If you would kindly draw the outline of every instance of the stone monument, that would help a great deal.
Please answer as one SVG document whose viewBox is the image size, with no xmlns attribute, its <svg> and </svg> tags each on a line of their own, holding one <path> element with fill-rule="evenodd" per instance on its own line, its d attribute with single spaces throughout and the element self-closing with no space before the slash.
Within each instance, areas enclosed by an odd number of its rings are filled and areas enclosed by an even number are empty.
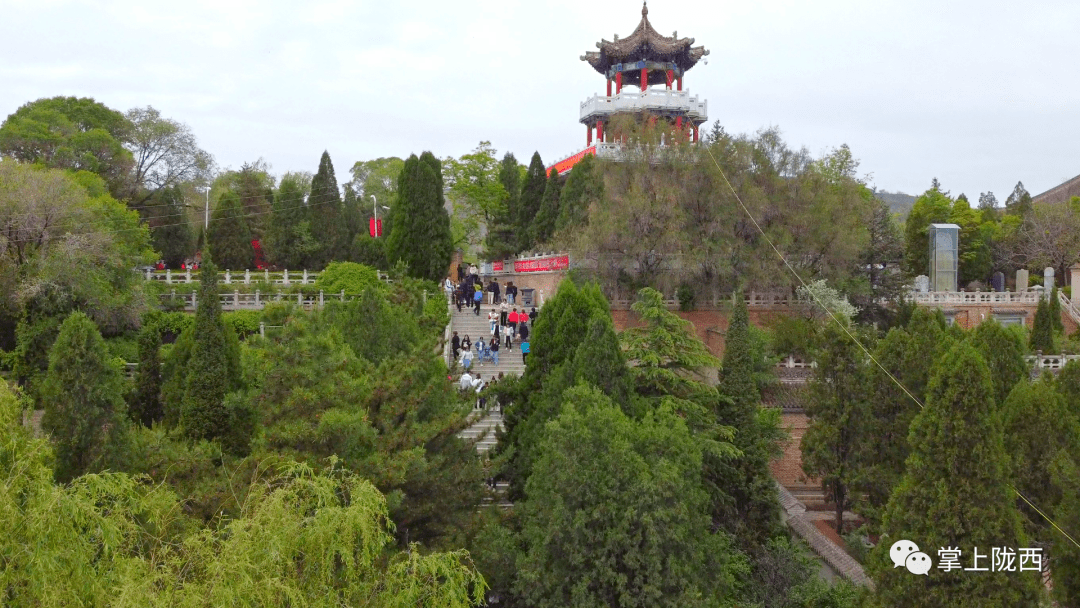
<svg viewBox="0 0 1080 608">
<path fill-rule="evenodd" d="M 928 276 L 924 275 L 918 275 L 915 279 L 914 285 L 916 292 L 921 293 L 926 293 L 929 291 L 930 281 Z"/>
<path fill-rule="evenodd" d="M 1029 272 L 1025 269 L 1020 269 L 1016 271 L 1016 283 L 1015 288 L 1016 292 L 1024 292 L 1028 290 Z"/>
<path fill-rule="evenodd" d="M 1055 286 L 1055 270 L 1051 267 L 1045 267 L 1043 274 L 1044 278 L 1043 285 L 1046 294 L 1049 295 Z"/>
<path fill-rule="evenodd" d="M 991 280 L 992 290 L 996 292 L 1003 292 L 1005 289 L 1005 277 L 1003 273 L 999 271 L 994 273 Z"/>
<path fill-rule="evenodd" d="M 1074 307 L 1080 308 L 1080 262 L 1076 262 L 1069 268 L 1070 272 L 1071 300 Z"/>
</svg>

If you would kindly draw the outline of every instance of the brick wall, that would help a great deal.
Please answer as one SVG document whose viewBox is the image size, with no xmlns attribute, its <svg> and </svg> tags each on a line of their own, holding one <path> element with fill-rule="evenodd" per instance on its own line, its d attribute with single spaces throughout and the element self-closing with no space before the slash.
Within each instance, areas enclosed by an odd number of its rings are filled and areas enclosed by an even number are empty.
<svg viewBox="0 0 1080 608">
<path fill-rule="evenodd" d="M 802 470 L 801 455 L 801 439 L 807 429 L 809 422 L 807 416 L 802 413 L 783 413 L 782 418 L 782 425 L 790 434 L 790 438 L 782 445 L 783 453 L 779 459 L 773 460 L 770 464 L 771 473 L 782 485 L 789 488 L 803 486 L 815 486 L 820 484 L 816 479 L 808 479 Z"/>
</svg>

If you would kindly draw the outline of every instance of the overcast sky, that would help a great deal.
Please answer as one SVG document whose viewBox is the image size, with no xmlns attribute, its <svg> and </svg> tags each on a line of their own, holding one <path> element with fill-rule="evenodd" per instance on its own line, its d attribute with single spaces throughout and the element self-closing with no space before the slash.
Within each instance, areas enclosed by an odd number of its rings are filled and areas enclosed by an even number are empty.
<svg viewBox="0 0 1080 608">
<path fill-rule="evenodd" d="M 277 174 L 291 170 L 315 171 L 321 151 L 329 150 L 341 182 L 355 161 L 430 150 L 441 157 L 462 155 L 484 140 L 526 162 L 536 149 L 548 165 L 584 147 L 585 129 L 578 122 L 580 102 L 604 89 L 604 79 L 578 58 L 601 38 L 629 35 L 641 17 L 637 0 L 428 2 L 357 1 L 297 2 L 212 0 L 179 2 L 0 0 L 0 117 L 31 100 L 59 95 L 89 96 L 119 111 L 150 104 L 169 117 L 187 123 L 222 168 L 263 157 Z M 685 89 L 708 100 L 709 118 L 735 134 L 778 125 L 791 147 L 807 147 L 816 157 L 846 142 L 875 187 L 918 194 L 937 176 L 946 189 L 975 198 L 990 189 L 1002 202 L 1019 179 L 1034 195 L 1080 173 L 1080 81 L 1077 74 L 1076 26 L 1080 23 L 1080 3 L 1070 1 L 1017 2 L 901 1 L 757 1 L 681 2 L 653 0 L 648 18 L 660 33 L 694 37 L 712 53 L 686 75 Z"/>
</svg>

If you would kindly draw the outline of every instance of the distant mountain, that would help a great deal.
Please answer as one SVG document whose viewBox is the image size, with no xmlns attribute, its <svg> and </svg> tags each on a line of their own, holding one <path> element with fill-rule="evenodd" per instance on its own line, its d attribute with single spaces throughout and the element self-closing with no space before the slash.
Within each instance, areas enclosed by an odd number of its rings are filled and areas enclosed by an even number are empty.
<svg viewBox="0 0 1080 608">
<path fill-rule="evenodd" d="M 892 213 L 899 215 L 900 221 L 904 221 L 912 208 L 917 198 L 918 197 L 898 192 L 877 191 L 875 194 L 878 199 L 887 203 Z"/>
</svg>

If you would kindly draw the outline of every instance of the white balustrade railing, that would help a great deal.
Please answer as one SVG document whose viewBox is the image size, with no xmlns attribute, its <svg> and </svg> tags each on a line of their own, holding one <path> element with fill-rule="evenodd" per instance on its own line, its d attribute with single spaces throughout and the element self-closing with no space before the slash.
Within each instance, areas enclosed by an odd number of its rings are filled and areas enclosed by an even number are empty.
<svg viewBox="0 0 1080 608">
<path fill-rule="evenodd" d="M 1075 307 L 1070 299 L 1062 291 L 1058 291 L 1058 296 L 1061 307 L 1070 317 L 1074 322 L 1080 325 L 1080 311 Z"/>
<path fill-rule="evenodd" d="M 1037 305 L 1042 296 L 1040 292 L 1033 291 L 1013 292 L 911 292 L 908 296 L 909 300 L 917 304 L 930 305 L 936 304 L 949 305 L 997 304 L 1014 304 Z"/>
<path fill-rule="evenodd" d="M 665 89 L 647 89 L 643 91 L 625 90 L 613 96 L 595 95 L 580 103 L 580 119 L 585 119 L 594 115 L 607 116 L 612 114 L 625 112 L 632 113 L 647 111 L 657 112 L 672 111 L 683 113 L 695 122 L 703 122 L 707 120 L 707 100 L 700 100 L 695 96 L 691 96 L 688 91 L 681 91 Z"/>
<path fill-rule="evenodd" d="M 1036 355 L 1030 355 L 1025 358 L 1029 364 L 1036 369 L 1045 370 L 1060 370 L 1070 361 L 1080 361 L 1080 355 L 1052 354 L 1045 355 L 1038 352 Z"/>
<path fill-rule="evenodd" d="M 238 271 L 234 273 L 230 270 L 218 271 L 219 281 L 225 284 L 240 284 L 249 285 L 255 283 L 261 283 L 281 285 L 288 285 L 299 284 L 303 285 L 314 284 L 320 273 L 318 272 L 282 270 L 272 272 L 268 270 L 258 271 L 244 270 L 242 274 Z M 190 284 L 199 280 L 199 271 L 184 270 L 175 272 L 170 269 L 164 270 L 142 270 L 144 279 L 148 281 L 159 281 L 169 284 Z M 385 273 L 380 272 L 380 279 L 387 281 Z"/>
</svg>

